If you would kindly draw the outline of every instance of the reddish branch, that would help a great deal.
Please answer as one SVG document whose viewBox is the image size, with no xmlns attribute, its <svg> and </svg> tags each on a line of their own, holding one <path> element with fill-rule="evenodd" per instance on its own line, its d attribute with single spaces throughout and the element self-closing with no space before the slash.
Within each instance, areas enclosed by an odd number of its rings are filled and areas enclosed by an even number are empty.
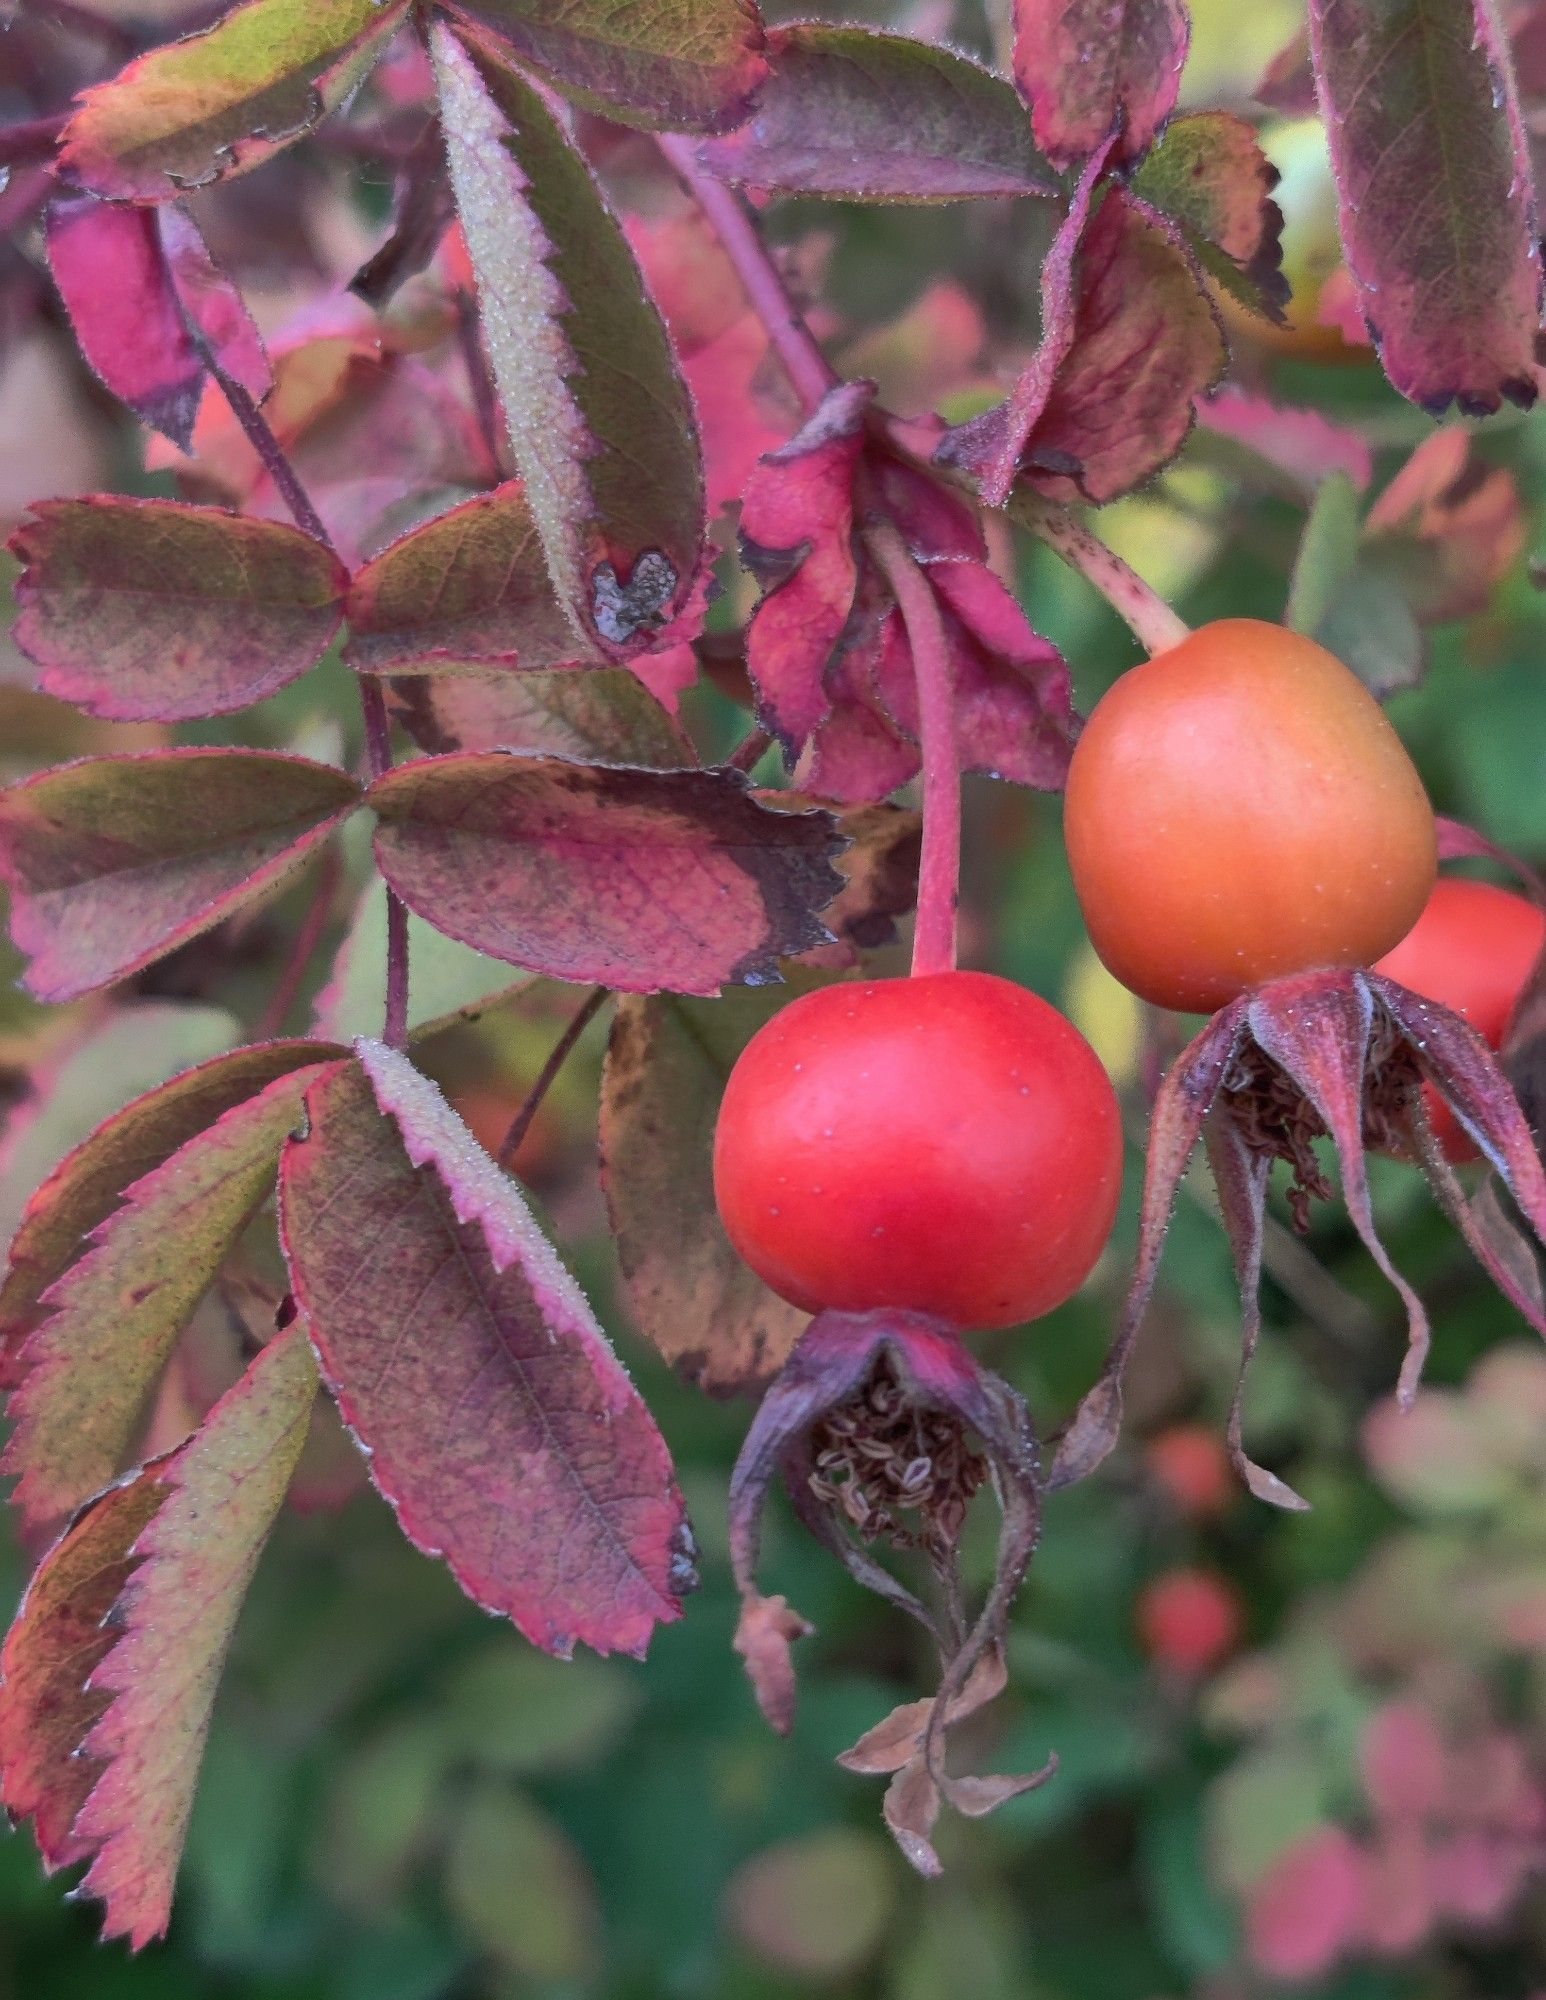
<svg viewBox="0 0 1546 2000">
<path fill-rule="evenodd" d="M 788 292 L 785 281 L 754 219 L 739 195 L 709 174 L 700 164 L 693 141 L 677 136 L 661 136 L 659 148 L 699 208 L 726 253 L 793 386 L 809 409 L 814 409 L 838 379 Z"/>
<path fill-rule="evenodd" d="M 609 989 L 598 985 L 589 994 L 571 1019 L 527 1095 L 498 1150 L 497 1159 L 502 1166 L 510 1166 L 528 1133 L 535 1117 L 565 1062 L 589 1024 L 609 996 Z"/>
<path fill-rule="evenodd" d="M 905 625 L 916 677 L 922 762 L 923 828 L 912 972 L 921 975 L 954 969 L 956 963 L 961 837 L 961 783 L 953 682 L 947 637 L 934 591 L 893 525 L 885 521 L 866 530 L 867 544 L 890 585 Z"/>
<path fill-rule="evenodd" d="M 207 356 L 208 363 L 243 431 L 299 528 L 336 554 L 331 535 L 259 406 L 247 390 Z M 406 1046 L 409 974 L 407 910 L 390 888 L 387 903 L 387 963 L 383 1039 L 393 1048 Z M 367 766 L 372 780 L 392 769 L 390 721 L 382 688 L 373 677 L 360 673 L 357 678 L 364 725 Z"/>
</svg>

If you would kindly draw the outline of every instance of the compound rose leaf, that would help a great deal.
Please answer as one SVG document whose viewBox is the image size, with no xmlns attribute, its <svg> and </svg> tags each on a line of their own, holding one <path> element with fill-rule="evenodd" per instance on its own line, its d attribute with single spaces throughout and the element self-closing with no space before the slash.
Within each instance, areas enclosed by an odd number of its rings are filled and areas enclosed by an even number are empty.
<svg viewBox="0 0 1546 2000">
<path fill-rule="evenodd" d="M 433 756 L 460 750 L 521 749 L 583 761 L 684 769 L 697 761 L 691 742 L 660 701 L 625 667 L 582 671 L 480 672 L 402 677 L 388 683 L 388 699 L 399 721 L 420 748 Z"/>
<path fill-rule="evenodd" d="M 843 885 L 831 859 L 842 840 L 830 813 L 779 813 L 759 804 L 741 773 L 730 770 L 658 771 L 507 752 L 445 756 L 402 765 L 372 786 L 367 799 L 379 817 L 375 849 L 380 870 L 404 901 L 438 929 L 498 959 L 564 979 L 637 991 L 717 992 L 723 984 L 776 982 L 779 959 L 832 940 L 817 914 Z"/>
<path fill-rule="evenodd" d="M 14 942 L 31 960 L 24 984 L 42 1000 L 61 1001 L 118 980 L 201 933 L 287 876 L 358 802 L 358 787 L 344 772 L 300 757 L 264 751 L 227 748 L 174 750 L 86 759 L 47 771 L 0 792 L 0 874 L 13 889 L 11 929 Z"/>
<path fill-rule="evenodd" d="M 1015 0 L 1014 72 L 1019 89 L 1031 107 L 1036 139 L 1059 169 L 1083 163 L 1115 130 L 1117 163 L 1135 160 L 1152 145 L 1175 106 L 1190 35 L 1189 15 L 1182 0 Z"/>
<path fill-rule="evenodd" d="M 41 668 L 39 687 L 96 715 L 118 720 L 175 720 L 228 712 L 267 697 L 318 663 L 338 631 L 347 575 L 332 552 L 291 526 L 172 501 L 91 496 L 82 499 L 38 502 L 9 545 L 24 567 L 15 587 L 20 611 L 13 633 L 18 647 Z"/>
<path fill-rule="evenodd" d="M 112 1115 L 62 1158 L 28 1201 L 9 1251 L 9 1261 L 0 1289 L 0 1352 L 8 1358 L 39 1322 L 41 1296 L 67 1270 L 93 1232 L 113 1214 L 124 1194 L 224 1115 L 291 1071 L 344 1053 L 324 1041 L 297 1039 L 246 1046 L 204 1061 L 139 1096 Z"/>
<path fill-rule="evenodd" d="M 732 134 L 706 143 L 701 156 L 714 173 L 732 182 L 769 190 L 862 201 L 935 202 L 972 197 L 1056 193 L 1056 175 L 1036 150 L 1022 104 L 1011 86 L 966 56 L 907 36 L 808 22 L 771 30 L 768 42 L 774 70 L 749 121 Z"/>
<path fill-rule="evenodd" d="M 483 324 L 500 401 L 557 597 L 586 651 L 625 661 L 684 608 L 699 577 L 706 529 L 705 475 L 693 412 L 658 311 L 649 297 L 629 245 L 581 155 L 566 137 L 539 92 L 474 38 L 462 40 L 440 21 L 430 33 L 457 203 L 478 284 Z"/>
<path fill-rule="evenodd" d="M 245 1226 L 271 1192 L 282 1145 L 301 1116 L 305 1088 L 318 1072 L 316 1064 L 282 1074 L 172 1152 L 123 1192 L 121 1204 L 97 1226 L 84 1253 L 42 1296 L 46 1316 L 15 1357 L 21 1378 L 9 1405 L 14 1427 L 0 1467 L 19 1479 L 12 1498 L 32 1524 L 56 1522 L 116 1477 L 150 1393 L 187 1321 Z"/>
<path fill-rule="evenodd" d="M 665 1444 L 578 1288 L 535 1223 L 516 1184 L 492 1163 L 430 1082 L 382 1044 L 360 1042 L 360 1063 L 325 1072 L 308 1095 L 308 1130 L 287 1147 L 281 1173 L 281 1225 L 293 1281 L 343 1416 L 369 1453 L 371 1476 L 416 1546 L 441 1556 L 476 1603 L 512 1620 L 532 1643 L 565 1657 L 576 1644 L 643 1655 L 655 1625 L 675 1619 L 693 1578 L 691 1538 Z"/>
<path fill-rule="evenodd" d="M 1145 201 L 1177 223 L 1205 271 L 1244 305 L 1281 322 L 1290 291 L 1282 272 L 1282 212 L 1270 196 L 1280 176 L 1263 151 L 1255 130 L 1246 120 L 1230 112 L 1209 112 L 1177 118 L 1136 173 L 1131 186 Z"/>
<path fill-rule="evenodd" d="M 84 358 L 106 388 L 139 418 L 188 450 L 211 358 L 257 400 L 273 385 L 261 339 L 238 292 L 213 263 L 194 223 L 175 205 L 151 211 L 101 202 L 90 195 L 64 195 L 53 200 L 44 217 L 49 264 Z"/>
<path fill-rule="evenodd" d="M 108 1620 L 134 1567 L 133 1546 L 167 1496 L 152 1466 L 89 1503 L 38 1564 L 0 1653 L 0 1801 L 15 1822 L 30 1817 L 40 1854 L 49 1871 L 85 1860 L 91 1846 L 71 1835 L 75 1821 L 103 1766 L 79 1754 L 81 1743 L 108 1707 L 112 1695 L 90 1686 L 92 1675 L 118 1636 Z"/>
<path fill-rule="evenodd" d="M 212 27 L 134 58 L 115 78 L 84 90 L 61 141 L 58 170 L 65 183 L 116 201 L 155 203 L 253 168 L 306 133 L 356 89 L 405 18 L 406 0 L 247 0 Z"/>
<path fill-rule="evenodd" d="M 129 1548 L 133 1569 L 108 1619 L 117 1636 L 90 1678 L 88 1693 L 109 1695 L 110 1703 L 82 1741 L 81 1756 L 101 1771 L 71 1830 L 76 1850 L 95 1854 L 78 1892 L 104 1903 L 104 1937 L 125 1936 L 136 1949 L 165 1932 L 214 1697 L 241 1603 L 307 1438 L 318 1387 L 317 1368 L 303 1328 L 297 1324 L 268 1343 L 183 1447 L 135 1477 L 158 1488 L 161 1502 Z"/>
<path fill-rule="evenodd" d="M 1535 197 L 1526 138 L 1508 52 L 1492 0 L 1310 0 L 1312 58 L 1338 186 L 1342 234 L 1354 290 L 1390 380 L 1400 392 L 1436 415 L 1455 401 L 1468 416 L 1494 412 L 1505 397 L 1527 408 L 1537 397 L 1534 346 L 1541 316 L 1542 280 Z"/>
<path fill-rule="evenodd" d="M 357 571 L 349 597 L 350 636 L 345 656 L 356 669 L 392 674 L 460 666 L 545 669 L 574 664 L 586 651 L 554 593 L 543 554 L 543 544 L 521 483 L 513 480 L 453 508 L 403 535 Z"/>
<path fill-rule="evenodd" d="M 733 992 L 712 1003 L 668 996 L 626 996 L 618 1002 L 603 1076 L 600 1133 L 603 1180 L 619 1263 L 635 1321 L 668 1361 L 696 1386 L 717 1397 L 757 1391 L 778 1372 L 810 1318 L 770 1291 L 734 1251 L 717 1215 L 712 1178 L 713 1132 L 729 1071 L 750 1037 L 788 1002 L 788 989 Z M 812 985 L 809 975 L 795 975 L 795 992 Z"/>
<path fill-rule="evenodd" d="M 628 124 L 671 131 L 721 132 L 741 122 L 769 71 L 756 0 L 655 0 L 647 7 L 636 0 L 451 0 L 452 9 L 486 28 L 557 91 L 588 108 Z"/>
</svg>

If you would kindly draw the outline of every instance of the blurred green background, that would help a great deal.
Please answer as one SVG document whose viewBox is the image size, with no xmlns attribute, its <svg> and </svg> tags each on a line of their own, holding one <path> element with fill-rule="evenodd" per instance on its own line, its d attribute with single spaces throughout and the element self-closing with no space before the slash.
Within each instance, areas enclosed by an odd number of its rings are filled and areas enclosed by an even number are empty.
<svg viewBox="0 0 1546 2000">
<path fill-rule="evenodd" d="M 805 1993 L 878 2000 L 1534 2000 L 1546 1990 L 1546 1354 L 1481 1279 L 1414 1173 L 1377 1162 L 1376 1201 L 1391 1252 L 1434 1313 L 1430 1391 L 1400 1424 L 1388 1403 L 1402 1346 L 1395 1302 L 1335 1208 L 1318 1214 L 1307 1246 L 1279 1226 L 1270 1248 L 1266 1335 L 1247 1406 L 1252 1447 L 1315 1503 L 1308 1516 L 1277 1516 L 1220 1482 L 1217 1452 L 1237 1351 L 1238 1310 L 1225 1242 L 1200 1182 L 1182 1196 L 1133 1391 L 1128 1442 L 1095 1481 L 1056 1499 L 1012 1632 L 1010 1689 L 971 1747 L 1008 1769 L 1060 1755 L 1057 1779 L 987 1822 L 944 1828 L 945 1881 L 912 1880 L 880 1828 L 878 1787 L 837 1770 L 833 1755 L 928 1675 L 906 1622 L 868 1601 L 776 1510 L 765 1576 L 820 1628 L 801 1649 L 802 1709 L 788 1743 L 764 1730 L 729 1645 L 736 1615 L 724 1544 L 725 1482 L 748 1416 L 678 1385 L 631 1329 L 603 1228 L 592 1155 L 602 1031 L 591 1031 L 546 1109 L 521 1165 L 672 1443 L 703 1547 L 703 1588 L 644 1664 L 547 1661 L 464 1603 L 440 1568 L 409 1550 L 373 1495 L 286 1518 L 260 1569 L 217 1710 L 170 1942 L 137 1960 L 95 1945 L 93 1919 L 42 1877 L 29 1839 L 0 1840 L 0 2000 L 768 2000 Z M 0 1004 L 0 1075 L 18 1103 L 0 1202 L 7 1218 L 55 1156 L 110 1108 L 256 1018 L 298 896 L 215 948 L 182 954 L 136 988 L 130 1013 Z M 1546 606 L 1516 554 L 1479 614 L 1429 633 L 1430 671 L 1390 706 L 1441 807 L 1538 861 L 1546 858 Z M 969 784 L 965 960 L 1006 972 L 1070 1009 L 1112 1064 L 1141 1126 L 1138 1013 L 1088 956 L 1060 847 L 1057 800 Z M 1307 503 L 1239 478 L 1204 437 L 1152 491 L 1103 515 L 1101 529 L 1194 622 L 1228 612 L 1281 617 Z M 846 339 L 873 338 L 947 274 L 988 308 L 990 330 L 1031 338 L 1039 215 L 788 208 L 776 228 L 792 242 L 819 230 Z M 0 451 L 37 457 L 7 503 L 91 484 L 171 491 L 137 468 L 134 439 L 85 390 L 56 331 L 26 361 L 61 386 L 55 431 L 0 366 Z M 1097 1373 L 1132 1252 L 1138 1153 L 1117 1238 L 1085 1294 L 1033 1330 L 983 1342 L 1050 1429 Z M 1433 427 L 1393 395 L 1369 361 L 1307 362 L 1245 342 L 1235 366 L 1248 385 L 1335 416 L 1375 447 L 1375 492 Z M 496 1137 L 558 1031 L 550 992 L 434 1043 L 432 1062 L 484 1137 Z M 1136 653 L 1123 627 L 1043 550 L 1016 556 L 1032 620 L 1066 649 L 1085 708 Z M 1238 104 L 1299 15 L 1291 0 L 1241 6 L 1201 5 L 1189 100 Z M 6 772 L 131 740 L 29 693 L 24 661 L 0 666 Z M 348 679 L 333 666 L 235 723 L 239 741 L 280 742 L 353 730 Z M 1475 463 L 1511 474 L 1534 549 L 1546 494 L 1546 419 L 1508 414 L 1476 429 Z M 861 9 L 986 46 L 999 7 Z M 380 214 L 385 189 L 332 164 L 312 191 L 343 212 Z M 726 747 L 742 724 L 723 697 L 701 690 L 688 703 L 704 743 Z M 418 975 L 465 997 L 468 965 L 424 943 Z M 1205 1575 L 1188 1598 L 1151 1589 L 1179 1570 Z M 8 1548 L 2 1589 L 15 1601 L 25 1561 Z"/>
</svg>

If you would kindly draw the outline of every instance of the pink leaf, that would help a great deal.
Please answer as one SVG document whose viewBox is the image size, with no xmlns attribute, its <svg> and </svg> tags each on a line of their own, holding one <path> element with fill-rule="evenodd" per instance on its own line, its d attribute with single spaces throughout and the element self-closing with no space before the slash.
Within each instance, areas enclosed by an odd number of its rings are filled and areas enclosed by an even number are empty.
<svg viewBox="0 0 1546 2000">
<path fill-rule="evenodd" d="M 1279 1857 L 1252 1889 L 1246 1914 L 1247 1948 L 1251 1963 L 1271 1977 L 1290 1981 L 1320 1978 L 1356 1945 L 1362 1931 L 1366 1858 L 1343 1829 L 1327 1825 L 1304 1837 Z"/>
<path fill-rule="evenodd" d="M 1310 0 L 1311 37 L 1318 92 L 1332 148 L 1348 267 L 1388 376 L 1402 393 L 1436 414 L 1454 400 L 1469 416 L 1494 412 L 1505 397 L 1527 408 L 1536 398 L 1534 345 L 1541 314 L 1541 269 L 1529 157 L 1508 54 L 1491 0 Z"/>
<path fill-rule="evenodd" d="M 1231 385 L 1199 405 L 1197 412 L 1198 431 L 1232 442 L 1252 463 L 1232 468 L 1240 476 L 1254 475 L 1287 487 L 1286 497 L 1297 499 L 1312 496 L 1319 484 L 1333 473 L 1342 472 L 1360 492 L 1368 486 L 1373 472 L 1372 451 L 1357 432 L 1335 423 L 1317 411 L 1281 406 Z"/>
<path fill-rule="evenodd" d="M 647 7 L 630 0 L 452 0 L 455 9 L 482 26 L 550 86 L 588 108 L 628 124 L 673 131 L 722 131 L 741 122 L 768 74 L 763 33 L 755 0 L 656 0 Z"/>
<path fill-rule="evenodd" d="M 210 28 L 137 56 L 116 78 L 84 90 L 61 143 L 58 170 L 63 181 L 114 201 L 159 202 L 257 166 L 305 133 L 356 89 L 399 27 L 408 8 L 399 0 L 248 0 Z"/>
<path fill-rule="evenodd" d="M 1118 161 L 1132 161 L 1149 148 L 1174 109 L 1191 30 L 1183 0 L 1015 0 L 1015 77 L 1032 110 L 1036 138 L 1049 157 L 1060 169 L 1084 162 L 1114 132 L 1118 134 Z"/>
<path fill-rule="evenodd" d="M 777 978 L 777 960 L 831 940 L 817 915 L 842 885 L 830 860 L 840 839 L 829 814 L 773 812 L 758 803 L 741 773 L 730 771 L 649 771 L 511 753 L 470 753 L 401 765 L 367 794 L 380 822 L 376 838 L 377 864 L 399 895 L 434 927 L 497 958 L 562 978 L 639 991 L 716 992 L 724 983 L 764 983 Z"/>
<path fill-rule="evenodd" d="M 165 1931 L 216 1687 L 245 1591 L 306 1439 L 317 1390 L 316 1367 L 302 1327 L 297 1325 L 268 1344 L 183 1448 L 135 1478 L 156 1484 L 165 1497 L 130 1549 L 135 1566 L 110 1617 L 117 1639 L 90 1676 L 89 1691 L 114 1697 L 82 1742 L 81 1754 L 104 1767 L 75 1822 L 71 1840 L 95 1855 L 78 1891 L 105 1903 L 104 1936 L 126 1936 L 136 1950 Z"/>
<path fill-rule="evenodd" d="M 112 1480 L 120 1469 L 149 1396 L 191 1314 L 249 1221 L 272 1192 L 281 1146 L 301 1115 L 304 1093 L 317 1068 L 293 1068 L 225 1112 L 123 1191 L 122 1202 L 96 1227 L 86 1251 L 42 1296 L 48 1315 L 24 1343 L 17 1358 L 21 1379 L 9 1402 L 13 1428 L 1 1466 L 19 1479 L 13 1498 L 32 1525 L 56 1522 Z"/>
<path fill-rule="evenodd" d="M 308 1132 L 288 1146 L 281 1174 L 281 1222 L 293 1281 L 344 1416 L 370 1454 L 371 1474 L 416 1545 L 443 1556 L 468 1594 L 487 1609 L 510 1617 L 532 1642 L 563 1656 L 577 1643 L 643 1655 L 655 1624 L 674 1620 L 691 1579 L 691 1540 L 664 1443 L 575 1284 L 537 1228 L 517 1188 L 481 1150 L 432 1085 L 384 1046 L 361 1043 L 362 1070 L 341 1064 L 310 1090 Z"/>
<path fill-rule="evenodd" d="M 801 22 L 769 33 L 772 74 L 747 124 L 702 148 L 702 158 L 715 174 L 733 182 L 782 192 L 874 201 L 952 201 L 967 197 L 1055 193 L 1056 179 L 1033 145 L 1022 107 L 1011 86 L 962 54 L 919 40 L 860 27 Z"/>
<path fill-rule="evenodd" d="M 49 205 L 44 221 L 50 266 L 85 360 L 106 386 L 139 418 L 187 449 L 211 357 L 257 400 L 266 395 L 273 381 L 259 335 L 238 293 L 215 267 L 194 224 L 176 206 L 150 212 L 103 203 L 90 196 L 61 196 Z"/>
<path fill-rule="evenodd" d="M 29 1200 L 9 1252 L 8 1267 L 0 1287 L 0 1336 L 7 1367 L 18 1345 L 39 1321 L 39 1300 L 70 1265 L 93 1232 L 113 1214 L 125 1192 L 228 1112 L 292 1070 L 343 1052 L 319 1041 L 295 1040 L 254 1045 L 203 1062 L 142 1095 L 112 1115 L 61 1160 Z"/>
<path fill-rule="evenodd" d="M 1380 495 L 1366 519 L 1365 534 L 1371 553 L 1392 571 L 1418 620 L 1435 624 L 1484 612 L 1496 587 L 1525 550 L 1528 532 L 1517 481 L 1509 469 L 1486 466 L 1473 457 L 1470 432 L 1456 424 L 1426 437 Z"/>
<path fill-rule="evenodd" d="M 1439 1815 L 1445 1808 L 1448 1768 L 1444 1743 L 1429 1707 L 1415 1698 L 1388 1701 L 1370 1719 L 1364 1731 L 1359 1754 L 1364 1787 L 1376 1816 L 1383 1819 L 1423 1820 Z"/>
<path fill-rule="evenodd" d="M 724 251 L 697 208 L 663 218 L 629 217 L 628 235 L 666 322 L 697 412 L 702 435 L 709 514 L 713 516 L 740 499 L 761 456 L 778 448 L 800 425 L 800 405 L 782 369 L 769 361 L 769 339 Z"/>
<path fill-rule="evenodd" d="M 348 661 L 359 670 L 388 673 L 464 666 L 543 669 L 584 664 L 584 646 L 554 594 L 544 559 L 542 541 L 521 483 L 513 480 L 454 507 L 404 534 L 358 571 L 350 591 Z"/>
<path fill-rule="evenodd" d="M 607 657 L 624 661 L 687 605 L 700 571 L 706 522 L 703 468 L 693 413 L 658 312 L 644 291 L 632 253 L 585 163 L 537 91 L 479 38 L 461 39 L 440 21 L 430 34 L 458 208 L 477 279 L 484 331 L 504 414 L 556 592 L 574 628 Z"/>
<path fill-rule="evenodd" d="M 0 793 L 0 873 L 13 889 L 11 925 L 13 941 L 31 958 L 25 984 L 39 997 L 58 1002 L 116 981 L 199 934 L 283 879 L 354 808 L 359 790 L 345 773 L 303 758 L 258 750 L 187 749 L 81 760 L 38 775 Z"/>
<path fill-rule="evenodd" d="M 292 527 L 167 501 L 96 497 L 37 503 L 9 546 L 24 566 L 15 588 L 21 611 L 13 632 L 17 645 L 42 669 L 39 686 L 95 715 L 117 719 L 178 719 L 224 713 L 269 696 L 316 665 L 338 631 L 347 576 L 333 553 Z"/>
</svg>

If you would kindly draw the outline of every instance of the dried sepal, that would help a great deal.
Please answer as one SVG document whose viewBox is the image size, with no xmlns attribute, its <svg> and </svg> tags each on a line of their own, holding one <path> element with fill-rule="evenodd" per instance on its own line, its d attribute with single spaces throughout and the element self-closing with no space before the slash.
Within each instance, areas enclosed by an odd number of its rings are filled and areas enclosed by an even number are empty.
<svg viewBox="0 0 1546 2000">
<path fill-rule="evenodd" d="M 1123 1380 L 1152 1292 L 1177 1193 L 1200 1139 L 1205 1140 L 1242 1296 L 1242 1357 L 1228 1419 L 1227 1443 L 1235 1468 L 1255 1497 L 1291 1510 L 1307 1504 L 1288 1484 L 1249 1458 L 1243 1444 L 1243 1391 L 1261 1331 L 1259 1299 L 1266 1190 L 1275 1163 L 1289 1167 L 1288 1199 L 1296 1227 L 1307 1228 L 1310 1202 L 1334 1195 L 1314 1146 L 1329 1137 L 1337 1156 L 1344 1200 L 1352 1225 L 1406 1308 L 1408 1339 L 1397 1391 L 1403 1408 L 1414 1400 L 1432 1339 L 1423 1303 L 1391 1260 L 1377 1232 L 1368 1180 L 1366 1155 L 1376 1151 L 1422 1168 L 1439 1202 L 1497 1287 L 1536 1329 L 1546 1334 L 1546 1304 L 1535 1250 L 1492 1190 L 1472 1202 L 1437 1144 L 1424 1101 L 1424 1084 L 1448 1107 L 1505 1186 L 1525 1224 L 1546 1244 L 1546 1171 L 1508 1077 L 1481 1036 L 1456 1014 L 1376 973 L 1352 970 L 1302 973 L 1268 983 L 1223 1008 L 1174 1062 L 1159 1086 L 1153 1109 L 1136 1266 L 1107 1363 L 1062 1437 L 1047 1485 L 1050 1492 L 1090 1475 L 1113 1449 L 1121 1428 Z"/>
<path fill-rule="evenodd" d="M 1025 1404 L 1013 1388 L 976 1364 L 952 1328 L 917 1314 L 822 1313 L 812 1324 L 759 1407 L 731 1480 L 731 1554 L 744 1609 L 736 1639 L 765 1716 L 783 1732 L 792 1725 L 795 1695 L 791 1644 L 811 1629 L 780 1597 L 765 1597 L 756 1586 L 762 1510 L 775 1478 L 782 1475 L 799 1518 L 860 1582 L 917 1619 L 937 1644 L 943 1673 L 935 1696 L 899 1707 L 838 1761 L 851 1771 L 891 1776 L 883 1814 L 903 1854 L 925 1876 L 941 1872 L 931 1835 L 942 1802 L 974 1818 L 1046 1781 L 1055 1765 L 1027 1774 L 957 1778 L 944 1767 L 950 1725 L 982 1709 L 1005 1685 L 1002 1646 L 1008 1615 L 1037 1543 L 1042 1486 L 1036 1441 Z M 971 1497 L 990 1480 L 1003 1515 L 993 1581 L 974 1621 L 966 1619 L 956 1551 Z M 868 1551 L 877 1540 L 926 1555 L 936 1585 L 934 1605 L 913 1593 Z"/>
</svg>

